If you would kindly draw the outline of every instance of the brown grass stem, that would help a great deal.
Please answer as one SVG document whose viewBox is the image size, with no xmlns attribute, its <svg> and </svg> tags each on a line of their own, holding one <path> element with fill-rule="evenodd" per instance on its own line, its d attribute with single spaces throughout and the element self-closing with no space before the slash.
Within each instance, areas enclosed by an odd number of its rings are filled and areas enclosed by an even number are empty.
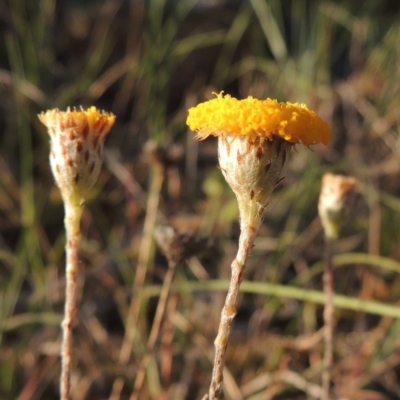
<svg viewBox="0 0 400 400">
<path fill-rule="evenodd" d="M 78 254 L 80 238 L 80 221 L 82 213 L 82 207 L 71 205 L 65 202 L 65 221 L 64 219 L 66 234 L 66 280 L 65 303 L 64 318 L 62 324 L 63 336 L 61 348 L 61 373 L 60 386 L 61 400 L 69 400 L 71 387 L 70 379 L 71 371 L 71 366 L 73 358 L 73 339 L 72 334 L 73 322 L 77 307 L 76 304 L 76 295 L 77 279 L 79 271 L 79 261 Z"/>
<path fill-rule="evenodd" d="M 214 364 L 209 392 L 209 400 L 218 400 L 222 391 L 223 373 L 226 350 L 229 336 L 231 331 L 233 320 L 237 311 L 237 299 L 239 294 L 240 286 L 242 280 L 246 262 L 252 248 L 256 234 L 257 229 L 251 225 L 242 225 L 239 241 L 239 245 L 236 257 L 231 265 L 231 278 L 229 287 L 224 306 L 221 313 L 220 323 L 217 336 L 214 343 L 215 349 Z"/>
<path fill-rule="evenodd" d="M 131 353 L 143 296 L 142 294 L 148 267 L 151 251 L 152 239 L 157 213 L 161 189 L 164 177 L 164 168 L 158 164 L 154 164 L 152 171 L 152 179 L 146 206 L 147 211 L 144 223 L 143 236 L 141 240 L 135 277 L 132 289 L 132 297 L 129 308 L 125 328 L 125 333 L 119 356 L 119 366 L 122 368 L 128 364 Z M 124 382 L 122 377 L 118 377 L 114 382 L 112 390 L 110 395 L 109 400 L 119 400 Z"/>
<path fill-rule="evenodd" d="M 324 323 L 324 358 L 323 362 L 324 368 L 322 375 L 322 385 L 321 400 L 330 400 L 330 390 L 331 372 L 333 360 L 333 343 L 334 321 L 334 274 L 333 257 L 332 244 L 333 240 L 326 238 L 325 243 L 325 267 L 323 275 L 323 288 L 326 298 L 323 315 Z"/>
<path fill-rule="evenodd" d="M 170 261 L 168 267 L 163 283 L 157 307 L 147 345 L 146 352 L 141 362 L 136 378 L 133 391 L 130 400 L 138 400 L 146 374 L 146 369 L 151 359 L 158 336 L 165 311 L 175 271 L 177 265 L 175 261 Z"/>
</svg>

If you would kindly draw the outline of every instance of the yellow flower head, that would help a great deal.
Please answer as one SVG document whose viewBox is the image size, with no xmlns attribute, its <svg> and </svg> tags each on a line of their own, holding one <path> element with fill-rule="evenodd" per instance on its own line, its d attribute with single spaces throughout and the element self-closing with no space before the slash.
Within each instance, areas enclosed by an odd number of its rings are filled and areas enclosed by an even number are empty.
<svg viewBox="0 0 400 400">
<path fill-rule="evenodd" d="M 187 121 L 188 126 L 193 130 L 198 132 L 196 137 L 200 140 L 204 139 L 210 135 L 218 136 L 231 135 L 245 135 L 251 138 L 259 138 L 271 140 L 274 135 L 280 136 L 287 141 L 295 143 L 302 143 L 307 146 L 319 143 L 327 144 L 330 137 L 330 129 L 328 125 L 304 104 L 279 102 L 273 99 L 259 100 L 250 96 L 246 99 L 239 100 L 221 92 L 216 98 L 198 105 L 190 109 Z"/>
<path fill-rule="evenodd" d="M 91 107 L 86 110 L 72 110 L 62 111 L 55 109 L 42 113 L 38 116 L 40 121 L 47 127 L 51 144 L 50 161 L 53 174 L 65 200 L 75 203 L 80 203 L 85 199 L 87 192 L 93 185 L 97 179 L 102 162 L 102 154 L 104 142 L 115 121 L 115 115 L 102 111 L 98 111 L 95 107 Z"/>
</svg>

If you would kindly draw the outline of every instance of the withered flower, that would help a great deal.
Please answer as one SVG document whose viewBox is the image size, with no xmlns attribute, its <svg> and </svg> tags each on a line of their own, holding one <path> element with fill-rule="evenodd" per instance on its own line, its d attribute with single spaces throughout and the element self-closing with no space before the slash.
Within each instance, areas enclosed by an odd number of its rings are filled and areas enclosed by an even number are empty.
<svg viewBox="0 0 400 400">
<path fill-rule="evenodd" d="M 103 160 L 102 152 L 105 140 L 115 121 L 115 115 L 102 111 L 98 111 L 95 107 L 91 107 L 86 110 L 72 110 L 62 111 L 55 109 L 42 113 L 38 116 L 41 122 L 47 127 L 51 142 L 50 161 L 53 174 L 62 194 L 64 201 L 80 204 L 86 199 L 88 191 L 96 182 Z"/>
<path fill-rule="evenodd" d="M 347 214 L 349 214 L 351 203 L 358 185 L 358 181 L 354 177 L 327 173 L 322 177 L 322 183 L 318 206 L 319 215 L 323 226 L 325 235 L 327 239 L 337 239 L 340 229 L 343 224 Z"/>
<path fill-rule="evenodd" d="M 86 110 L 72 110 L 62 111 L 55 109 L 42 113 L 38 116 L 41 122 L 47 127 L 50 138 L 51 147 L 50 154 L 50 163 L 53 174 L 62 196 L 65 211 L 66 249 L 66 289 L 64 318 L 62 323 L 63 337 L 61 348 L 61 359 L 62 363 L 60 385 L 60 400 L 69 400 L 71 387 L 70 382 L 72 355 L 72 331 L 73 321 L 76 310 L 76 294 L 77 278 L 79 274 L 79 262 L 78 253 L 80 237 L 80 221 L 84 204 L 89 190 L 96 182 L 103 160 L 102 152 L 105 139 L 115 121 L 115 115 L 98 111 L 95 107 L 91 107 Z"/>
</svg>

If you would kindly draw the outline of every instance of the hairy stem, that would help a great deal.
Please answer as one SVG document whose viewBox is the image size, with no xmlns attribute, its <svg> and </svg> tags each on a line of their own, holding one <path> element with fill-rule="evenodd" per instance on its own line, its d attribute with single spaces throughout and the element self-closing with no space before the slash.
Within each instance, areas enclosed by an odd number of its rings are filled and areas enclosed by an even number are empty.
<svg viewBox="0 0 400 400">
<path fill-rule="evenodd" d="M 222 310 L 218 334 L 215 340 L 215 349 L 214 364 L 209 392 L 209 400 L 218 400 L 222 391 L 223 373 L 226 350 L 229 336 L 231 331 L 233 320 L 237 311 L 237 301 L 246 261 L 252 249 L 258 226 L 253 225 L 242 225 L 240 234 L 238 251 L 236 257 L 231 265 L 231 277 L 230 284 L 224 306 Z"/>
<path fill-rule="evenodd" d="M 61 375 L 60 386 L 61 400 L 70 400 L 70 385 L 71 365 L 73 358 L 73 343 L 72 332 L 73 322 L 77 307 L 76 304 L 76 294 L 77 278 L 79 271 L 79 264 L 78 253 L 80 237 L 80 221 L 82 213 L 82 207 L 71 205 L 65 202 L 65 218 L 66 242 L 66 284 L 65 301 L 64 318 L 62 324 L 63 336 L 61 348 Z"/>
</svg>

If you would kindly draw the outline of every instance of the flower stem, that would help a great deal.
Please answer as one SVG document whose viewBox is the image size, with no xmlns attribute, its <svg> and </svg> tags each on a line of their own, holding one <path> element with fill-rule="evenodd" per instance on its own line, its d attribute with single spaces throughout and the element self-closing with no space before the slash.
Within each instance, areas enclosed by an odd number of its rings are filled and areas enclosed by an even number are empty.
<svg viewBox="0 0 400 400">
<path fill-rule="evenodd" d="M 236 305 L 240 287 L 246 262 L 252 248 L 257 231 L 258 226 L 248 224 L 241 226 L 241 231 L 238 250 L 236 257 L 231 265 L 231 277 L 230 284 L 224 306 L 222 310 L 218 334 L 215 340 L 215 349 L 214 364 L 209 392 L 209 400 L 218 400 L 222 391 L 223 373 L 225 356 L 228 340 L 232 326 L 233 320 L 237 311 Z"/>
<path fill-rule="evenodd" d="M 70 400 L 70 385 L 71 366 L 73 355 L 73 342 L 72 333 L 73 321 L 76 311 L 76 294 L 77 278 L 79 271 L 79 264 L 78 253 L 80 237 L 80 221 L 82 213 L 82 207 L 78 205 L 71 205 L 65 202 L 65 221 L 64 219 L 66 234 L 66 284 L 65 301 L 64 318 L 62 324 L 63 336 L 61 348 L 61 375 L 60 386 L 61 400 Z"/>
<path fill-rule="evenodd" d="M 333 278 L 334 274 L 333 270 L 332 249 L 332 240 L 327 238 L 326 237 L 325 246 L 325 267 L 323 277 L 323 288 L 326 298 L 323 316 L 324 320 L 324 361 L 323 359 L 324 368 L 322 376 L 322 391 L 321 400 L 329 400 L 330 396 L 330 388 L 331 372 L 333 357 L 333 342 L 334 320 L 334 282 Z"/>
</svg>

